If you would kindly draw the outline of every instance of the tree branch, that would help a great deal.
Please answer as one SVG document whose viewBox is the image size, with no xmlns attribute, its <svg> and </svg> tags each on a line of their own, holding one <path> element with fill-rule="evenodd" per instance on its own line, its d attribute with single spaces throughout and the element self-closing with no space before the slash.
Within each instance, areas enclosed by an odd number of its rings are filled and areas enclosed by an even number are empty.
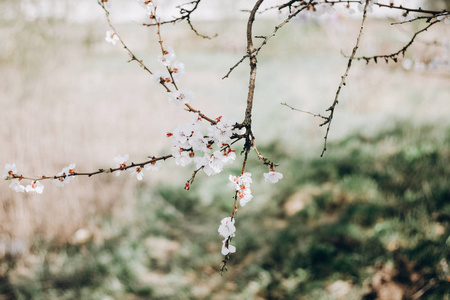
<svg viewBox="0 0 450 300">
<path fill-rule="evenodd" d="M 380 58 L 384 59 L 388 64 L 389 59 L 391 59 L 395 62 L 397 62 L 398 58 L 398 57 L 401 53 L 403 57 L 404 56 L 409 47 L 412 45 L 416 37 L 421 33 L 428 30 L 429 28 L 435 24 L 440 22 L 442 20 L 435 20 L 429 24 L 424 28 L 415 33 L 411 39 L 406 45 L 396 52 L 390 54 L 382 55 L 368 56 L 356 57 L 353 59 L 361 60 L 365 60 L 367 64 L 368 63 L 372 60 L 376 63 L 379 58 Z"/>
<path fill-rule="evenodd" d="M 336 93 L 335 98 L 331 106 L 326 111 L 330 111 L 330 115 L 326 118 L 325 122 L 320 125 L 321 126 L 327 125 L 326 133 L 324 139 L 324 146 L 322 152 L 320 156 L 322 157 L 327 149 L 327 141 L 330 128 L 332 120 L 333 120 L 334 114 L 335 109 L 339 101 L 340 92 L 345 83 L 347 77 L 358 48 L 360 39 L 362 34 L 367 14 L 367 8 L 370 0 L 366 0 L 366 2 L 363 11 L 363 16 L 361 24 L 359 33 L 354 47 L 351 55 L 348 61 L 347 67 L 342 77 Z"/>
</svg>

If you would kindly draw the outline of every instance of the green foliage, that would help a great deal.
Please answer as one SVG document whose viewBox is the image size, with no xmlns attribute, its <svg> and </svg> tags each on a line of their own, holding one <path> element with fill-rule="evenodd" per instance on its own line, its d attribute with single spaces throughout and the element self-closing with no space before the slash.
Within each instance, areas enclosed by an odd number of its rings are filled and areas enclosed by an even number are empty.
<svg viewBox="0 0 450 300">
<path fill-rule="evenodd" d="M 231 196 L 223 193 L 217 186 L 222 185 L 226 177 L 211 180 L 212 188 L 198 184 L 203 178 L 197 180 L 189 193 L 177 186 L 163 185 L 155 190 L 141 184 L 136 191 L 139 197 L 133 218 L 128 220 L 105 220 L 103 226 L 106 238 L 82 245 L 53 245 L 37 241 L 31 255 L 38 258 L 31 274 L 8 277 L 2 293 L 11 294 L 20 299 L 125 299 L 181 299 L 200 298 L 221 295 L 231 299 L 262 297 L 268 299 L 298 299 L 299 295 L 307 299 L 335 299 L 328 286 L 340 280 L 352 286 L 348 298 L 361 299 L 368 291 L 367 284 L 380 266 L 392 265 L 395 271 L 391 280 L 403 285 L 405 296 L 411 296 L 431 280 L 436 283 L 425 292 L 426 299 L 439 299 L 449 293 L 448 272 L 445 267 L 449 260 L 450 182 L 450 129 L 443 132 L 431 126 L 416 128 L 411 125 L 401 124 L 371 136 L 353 135 L 331 146 L 325 158 L 290 157 L 274 145 L 269 146 L 277 158 L 286 177 L 276 185 L 267 187 L 258 174 L 254 174 L 254 200 L 237 212 L 237 235 L 232 242 L 238 249 L 228 263 L 229 270 L 222 279 L 219 274 L 221 240 L 216 231 L 220 221 L 231 207 Z M 205 291 L 199 292 L 201 285 L 206 285 Z M 302 206 L 289 206 L 301 202 Z"/>
</svg>

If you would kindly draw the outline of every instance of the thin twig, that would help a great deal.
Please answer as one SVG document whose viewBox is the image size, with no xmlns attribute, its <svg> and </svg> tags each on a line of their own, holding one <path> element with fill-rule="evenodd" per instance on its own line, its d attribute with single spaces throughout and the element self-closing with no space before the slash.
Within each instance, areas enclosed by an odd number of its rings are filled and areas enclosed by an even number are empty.
<svg viewBox="0 0 450 300">
<path fill-rule="evenodd" d="M 68 177 L 83 176 L 87 176 L 89 177 L 103 173 L 113 173 L 113 172 L 126 170 L 130 168 L 137 167 L 143 167 L 148 164 L 154 163 L 161 160 L 165 160 L 174 156 L 170 155 L 166 155 L 159 157 L 153 157 L 149 160 L 144 162 L 138 163 L 133 163 L 116 168 L 99 169 L 93 172 L 74 172 L 69 174 L 61 175 L 47 176 L 43 175 L 40 177 L 32 178 L 34 177 L 27 177 L 22 175 L 12 174 L 11 177 L 13 179 L 18 179 L 22 180 L 22 179 L 34 181 L 41 180 L 56 179 Z"/>
<path fill-rule="evenodd" d="M 170 20 L 160 22 L 159 26 L 160 25 L 171 24 L 175 24 L 184 20 L 186 20 L 186 21 L 190 27 L 191 30 L 198 36 L 206 39 L 210 39 L 214 38 L 218 36 L 218 34 L 215 34 L 215 35 L 211 37 L 206 35 L 200 34 L 198 31 L 193 25 L 191 21 L 191 15 L 196 9 L 197 11 L 198 6 L 201 1 L 202 0 L 193 0 L 195 1 L 188 2 L 177 6 L 177 7 L 180 11 L 180 17 L 177 17 Z M 145 23 L 141 25 L 148 27 L 155 26 L 158 24 L 150 23 Z M 187 9 L 183 7 L 187 6 L 192 4 L 194 4 L 193 5 L 192 9 Z"/>
<path fill-rule="evenodd" d="M 245 58 L 249 57 L 249 55 L 247 54 L 243 56 L 235 65 L 230 68 L 227 74 L 223 77 L 221 78 L 223 79 L 228 78 L 232 71 L 241 63 L 245 60 Z"/>
<path fill-rule="evenodd" d="M 107 22 L 109 26 L 114 32 L 114 34 L 118 37 L 119 41 L 127 52 L 128 52 L 131 58 L 130 61 L 134 61 L 138 62 L 141 67 L 150 74 L 153 75 L 153 74 L 147 67 L 143 62 L 143 61 L 137 58 L 133 52 L 129 49 L 120 36 L 117 32 L 111 21 L 109 17 L 109 12 L 106 8 L 103 1 L 100 5 L 102 7 L 105 13 Z"/>
<path fill-rule="evenodd" d="M 285 8 L 291 8 L 295 3 L 299 3 L 301 5 L 309 5 L 314 6 L 320 4 L 328 4 L 333 5 L 338 4 L 342 4 L 357 3 L 362 4 L 365 2 L 362 0 L 324 0 L 324 2 L 314 1 L 308 3 L 304 0 L 291 0 L 281 5 L 280 4 L 278 9 L 281 10 Z M 445 10 L 436 11 L 438 10 L 427 10 L 420 8 L 422 7 L 416 8 L 412 8 L 404 7 L 401 5 L 396 6 L 396 5 L 387 4 L 376 2 L 373 4 L 382 7 L 389 8 L 403 11 L 406 13 L 410 13 L 410 12 L 427 14 L 436 15 L 444 13 L 449 13 Z"/>
<path fill-rule="evenodd" d="M 435 20 L 427 25 L 426 27 L 416 32 L 411 39 L 406 45 L 396 52 L 390 54 L 382 55 L 377 55 L 368 57 L 368 56 L 357 57 L 353 58 L 359 60 L 365 60 L 367 64 L 368 63 L 372 60 L 376 63 L 379 58 L 385 59 L 386 63 L 387 63 L 390 59 L 397 63 L 398 57 L 400 54 L 404 56 L 409 47 L 412 45 L 416 37 L 421 33 L 428 30 L 430 27 L 437 23 L 441 22 L 441 20 Z"/>
<path fill-rule="evenodd" d="M 275 28 L 272 33 L 266 36 L 259 36 L 256 38 L 262 38 L 264 39 L 262 43 L 256 49 L 256 55 L 257 55 L 263 46 L 267 43 L 269 39 L 275 36 L 278 30 L 286 24 L 294 17 L 300 13 L 300 12 L 306 8 L 306 6 L 305 6 L 292 13 L 281 23 L 277 26 Z M 229 76 L 235 68 L 241 64 L 246 58 L 250 57 L 250 55 L 246 54 L 233 66 L 231 67 L 227 73 L 222 79 L 228 78 Z"/>
<path fill-rule="evenodd" d="M 264 39 L 260 45 L 260 46 L 256 48 L 256 54 L 258 54 L 261 49 L 270 39 L 276 35 L 277 31 L 285 25 L 293 18 L 296 16 L 308 6 L 303 6 L 292 13 L 281 23 L 275 27 L 272 33 L 264 37 Z"/>
<path fill-rule="evenodd" d="M 250 134 L 252 135 L 252 146 L 258 158 L 258 159 L 263 161 L 264 165 L 267 165 L 271 167 L 272 168 L 278 165 L 276 165 L 276 164 L 265 157 L 260 153 L 256 146 L 255 139 L 253 135 L 254 134 Z"/>
<path fill-rule="evenodd" d="M 366 2 L 363 11 L 363 16 L 361 24 L 359 33 L 354 47 L 351 55 L 348 61 L 347 67 L 344 74 L 341 78 L 341 81 L 339 85 L 336 93 L 335 98 L 331 106 L 326 111 L 330 111 L 330 115 L 326 119 L 320 126 L 327 125 L 326 133 L 324 139 L 324 146 L 321 155 L 322 158 L 327 148 L 327 141 L 330 128 L 334 115 L 335 108 L 339 101 L 340 92 L 345 83 L 347 77 L 357 50 L 359 46 L 359 42 L 364 28 L 364 24 L 366 19 L 367 13 L 367 8 L 370 0 L 366 0 Z"/>
<path fill-rule="evenodd" d="M 315 114 L 311 112 L 302 110 L 300 109 L 295 108 L 291 106 L 286 103 L 280 103 L 280 104 L 285 106 L 291 109 L 292 110 L 298 111 L 304 113 L 309 114 L 315 117 L 319 117 L 325 120 L 328 120 L 328 118 L 324 116 L 323 116 L 320 114 Z"/>
<path fill-rule="evenodd" d="M 446 12 L 442 12 L 444 13 L 434 15 L 432 16 L 420 16 L 410 19 L 402 21 L 394 22 L 391 23 L 391 25 L 399 25 L 407 23 L 410 23 L 418 20 L 422 20 L 425 19 L 427 23 L 431 22 L 432 19 L 444 16 L 450 15 L 450 13 Z"/>
</svg>

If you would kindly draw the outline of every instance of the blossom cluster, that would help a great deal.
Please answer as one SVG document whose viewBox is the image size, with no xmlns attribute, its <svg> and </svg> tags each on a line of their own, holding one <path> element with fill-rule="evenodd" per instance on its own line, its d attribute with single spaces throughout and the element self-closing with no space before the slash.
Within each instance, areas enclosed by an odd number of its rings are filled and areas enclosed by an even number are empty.
<svg viewBox="0 0 450 300">
<path fill-rule="evenodd" d="M 228 217 L 223 219 L 222 218 L 221 224 L 218 229 L 219 234 L 223 237 L 224 237 L 224 239 L 221 244 L 223 244 L 221 253 L 224 255 L 228 255 L 230 253 L 235 253 L 236 251 L 236 247 L 231 245 L 230 242 L 231 242 L 231 238 L 235 236 L 235 233 L 236 229 L 234 225 L 235 221 L 233 217 Z"/>
<path fill-rule="evenodd" d="M 145 166 L 138 165 L 128 169 L 130 173 L 130 176 L 134 177 L 135 175 L 138 180 L 142 180 L 144 175 L 143 171 L 146 170 L 157 171 L 161 168 L 161 163 L 158 161 L 154 160 L 149 163 L 144 165 Z M 126 154 L 122 156 L 121 155 L 117 155 L 114 159 L 116 163 L 116 169 L 120 169 L 116 171 L 116 176 L 120 176 L 121 172 L 126 170 L 127 168 L 126 162 L 129 158 L 129 154 Z"/>
<path fill-rule="evenodd" d="M 17 169 L 15 164 L 11 164 L 6 164 L 5 167 L 5 174 L 3 175 L 3 179 L 10 180 L 11 180 L 10 186 L 8 187 L 16 192 L 20 192 L 35 193 L 42 194 L 44 189 L 44 185 L 40 183 L 40 182 L 36 180 L 32 181 L 32 183 L 26 186 L 22 185 L 21 182 L 21 178 L 14 177 L 17 175 Z"/>
<path fill-rule="evenodd" d="M 150 16 L 150 19 L 155 19 L 154 16 L 154 12 L 157 6 L 157 1 L 155 0 L 137 0 L 138 3 L 146 10 L 146 14 Z"/>
<path fill-rule="evenodd" d="M 241 175 L 237 177 L 232 175 L 229 176 L 230 183 L 229 185 L 236 190 L 236 196 L 238 197 L 240 205 L 243 207 L 250 201 L 252 200 L 253 196 L 250 189 L 250 185 L 252 182 L 251 173 L 246 172 Z"/>
<path fill-rule="evenodd" d="M 155 71 L 152 76 L 152 80 L 156 83 L 164 85 L 171 83 L 175 85 L 176 89 L 177 90 L 168 92 L 169 96 L 169 101 L 177 104 L 181 103 L 186 105 L 194 96 L 193 92 L 184 88 L 179 89 L 176 85 L 185 74 L 185 66 L 182 62 L 176 61 L 176 56 L 174 51 L 172 47 L 168 47 L 164 49 L 162 54 L 158 56 L 158 60 L 162 66 L 163 66 L 167 69 L 164 71 Z"/>
<path fill-rule="evenodd" d="M 172 154 L 175 159 L 177 165 L 186 166 L 190 164 L 195 164 L 197 169 L 201 170 L 208 176 L 220 173 L 225 165 L 232 163 L 236 158 L 235 151 L 231 149 L 231 143 L 233 134 L 238 133 L 234 126 L 238 123 L 234 120 L 230 120 L 220 117 L 216 119 L 217 123 L 210 125 L 208 129 L 209 135 L 202 134 L 202 119 L 197 113 L 195 121 L 184 126 L 179 126 L 171 132 L 167 134 L 173 144 L 172 149 Z M 222 147 L 213 152 L 213 144 Z"/>
<path fill-rule="evenodd" d="M 75 174 L 75 168 L 76 164 L 71 164 L 67 167 L 63 168 L 61 172 L 57 174 L 57 177 L 59 178 L 55 178 L 54 181 L 57 186 L 62 187 L 66 184 L 70 183 L 73 179 L 73 175 Z"/>
</svg>

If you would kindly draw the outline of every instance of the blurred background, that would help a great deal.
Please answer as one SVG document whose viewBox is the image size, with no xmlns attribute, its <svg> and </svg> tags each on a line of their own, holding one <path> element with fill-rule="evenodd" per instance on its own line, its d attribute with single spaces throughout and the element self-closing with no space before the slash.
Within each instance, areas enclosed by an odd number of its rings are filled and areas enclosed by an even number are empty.
<svg viewBox="0 0 450 300">
<path fill-rule="evenodd" d="M 233 192 L 227 188 L 228 174 L 240 174 L 239 162 L 212 178 L 200 173 L 189 192 L 182 188 L 194 169 L 178 167 L 169 159 L 158 173 L 147 172 L 142 183 L 124 173 L 119 177 L 107 175 L 76 179 L 62 189 L 47 181 L 43 195 L 19 194 L 8 189 L 8 181 L 1 182 L 0 205 L 0 299 L 449 299 L 450 286 L 450 188 L 450 90 L 449 39 L 450 25 L 438 24 L 419 37 L 403 59 L 396 64 L 354 62 L 330 131 L 328 151 L 321 159 L 324 130 L 317 119 L 279 105 L 283 101 L 297 108 L 321 114 L 330 106 L 347 63 L 343 54 L 350 54 L 359 30 L 360 18 L 336 7 L 336 12 L 318 18 L 306 12 L 284 27 L 260 53 L 253 119 L 256 138 L 262 153 L 278 163 L 284 179 L 275 185 L 265 183 L 262 174 L 267 171 L 252 155 L 248 169 L 253 175 L 253 201 L 237 213 L 236 250 L 223 277 L 219 274 L 221 241 L 217 231 L 221 219 L 231 213 Z M 126 62 L 130 58 L 120 45 L 113 46 L 104 40 L 107 24 L 102 10 L 95 1 L 0 1 L 0 111 L 1 163 L 16 163 L 20 175 L 53 175 L 72 162 L 80 172 L 113 167 L 115 155 L 129 153 L 131 161 L 138 162 L 170 152 L 170 143 L 164 136 L 178 125 L 193 121 L 193 115 L 168 102 L 166 93 L 137 64 Z M 195 92 L 192 105 L 209 116 L 243 119 L 247 92 L 248 66 L 242 63 L 225 81 L 221 79 L 245 52 L 245 9 L 251 8 L 251 1 L 209 1 L 191 18 L 199 33 L 219 36 L 210 40 L 197 37 L 185 23 L 164 26 L 162 32 L 165 45 L 174 47 L 178 60 L 186 65 L 186 74 L 179 85 Z M 135 0 L 112 2 L 111 19 L 128 46 L 152 70 L 160 69 L 156 31 L 143 26 L 145 13 Z M 389 25 L 401 17 L 399 13 L 376 10 L 369 18 L 361 42 L 360 55 L 388 54 L 401 49 L 426 22 Z M 283 15 L 270 13 L 256 17 L 255 35 L 267 35 L 283 19 Z M 403 1 L 405 6 L 412 5 L 438 9 L 448 8 L 448 1 Z M 165 17 L 176 14 L 174 0 L 159 5 Z M 235 144 L 237 154 L 243 144 Z"/>
</svg>

